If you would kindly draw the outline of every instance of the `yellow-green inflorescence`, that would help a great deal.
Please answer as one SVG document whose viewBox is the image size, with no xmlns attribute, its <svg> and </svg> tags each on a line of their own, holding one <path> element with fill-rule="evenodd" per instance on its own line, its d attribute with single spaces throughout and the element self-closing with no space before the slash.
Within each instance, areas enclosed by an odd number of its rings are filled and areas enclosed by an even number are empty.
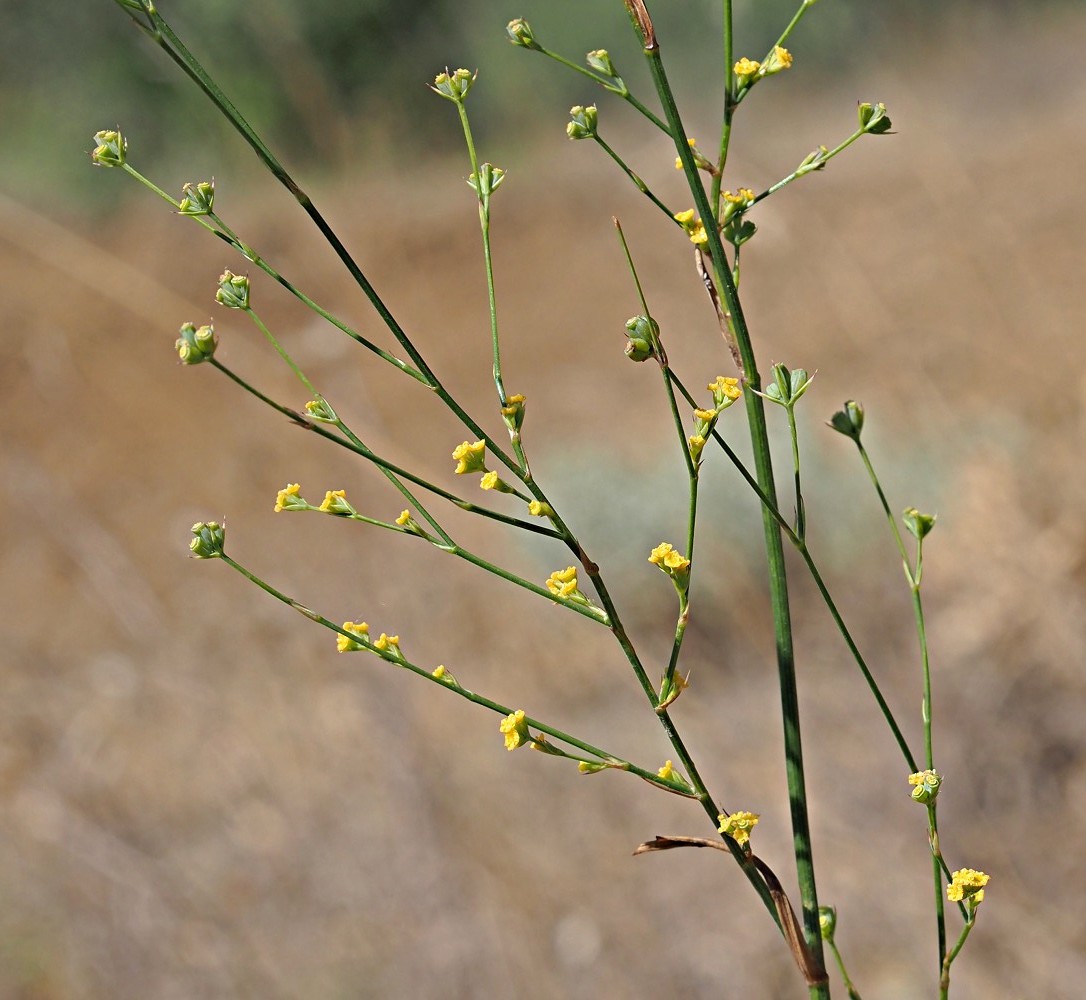
<svg viewBox="0 0 1086 1000">
<path fill-rule="evenodd" d="M 505 748 L 510 751 L 514 750 L 525 744 L 532 742 L 532 737 L 529 731 L 525 712 L 521 710 L 516 710 L 501 721 L 500 726 L 500 731 L 504 736 Z"/>
<path fill-rule="evenodd" d="M 990 876 L 984 872 L 968 868 L 953 872 L 952 881 L 947 887 L 947 897 L 949 901 L 954 902 L 968 901 L 970 905 L 976 905 L 983 901 L 985 886 L 989 883 Z"/>
<path fill-rule="evenodd" d="M 718 814 L 719 831 L 735 840 L 742 848 L 749 842 L 751 832 L 760 820 L 760 815 L 746 811 L 737 811 L 729 814 Z"/>
<path fill-rule="evenodd" d="M 739 378 L 719 376 L 706 386 L 713 396 L 713 408 L 694 409 L 694 432 L 688 439 L 688 445 L 691 457 L 695 463 L 700 462 L 701 455 L 721 413 L 742 396 Z"/>
<path fill-rule="evenodd" d="M 923 804 L 928 804 L 936 800 L 942 781 L 942 776 L 934 769 L 926 769 L 926 770 L 908 775 L 908 781 L 912 788 L 911 795 L 912 799 Z"/>
</svg>

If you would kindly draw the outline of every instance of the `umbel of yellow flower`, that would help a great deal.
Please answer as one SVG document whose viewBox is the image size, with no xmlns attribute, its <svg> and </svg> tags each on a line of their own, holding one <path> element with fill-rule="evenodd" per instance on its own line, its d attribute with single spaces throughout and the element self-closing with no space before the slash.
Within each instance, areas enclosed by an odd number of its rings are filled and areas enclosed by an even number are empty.
<svg viewBox="0 0 1086 1000">
<path fill-rule="evenodd" d="M 500 731 L 504 736 L 505 747 L 509 752 L 525 744 L 531 742 L 531 738 L 526 719 L 526 713 L 522 710 L 517 710 L 501 720 Z"/>
<path fill-rule="evenodd" d="M 572 598 L 578 595 L 578 588 L 577 571 L 575 566 L 569 566 L 564 570 L 554 571 L 546 581 L 546 586 L 551 593 L 560 598 Z"/>
<path fill-rule="evenodd" d="M 280 512 L 287 510 L 308 509 L 309 505 L 305 499 L 300 496 L 300 487 L 299 483 L 289 484 L 278 492 L 274 510 Z"/>
<path fill-rule="evenodd" d="M 364 648 L 361 643 L 341 634 L 337 635 L 337 648 L 339 652 L 357 651 Z M 345 631 L 362 638 L 368 637 L 369 626 L 366 622 L 357 623 L 348 621 L 343 623 L 342 627 Z"/>
<path fill-rule="evenodd" d="M 718 814 L 719 831 L 735 840 L 741 847 L 746 845 L 749 841 L 751 832 L 760 819 L 760 815 L 745 811 L 737 811 L 728 815 Z"/>
<path fill-rule="evenodd" d="M 973 904 L 979 904 L 984 899 L 984 888 L 991 877 L 984 872 L 971 869 L 962 869 L 952 873 L 952 881 L 947 887 L 947 899 L 952 902 L 959 902 L 969 898 Z"/>
<path fill-rule="evenodd" d="M 485 441 L 480 440 L 473 443 L 465 441 L 455 448 L 452 454 L 453 459 L 458 463 L 455 469 L 455 474 L 460 475 L 476 472 L 487 472 L 485 464 Z"/>
</svg>

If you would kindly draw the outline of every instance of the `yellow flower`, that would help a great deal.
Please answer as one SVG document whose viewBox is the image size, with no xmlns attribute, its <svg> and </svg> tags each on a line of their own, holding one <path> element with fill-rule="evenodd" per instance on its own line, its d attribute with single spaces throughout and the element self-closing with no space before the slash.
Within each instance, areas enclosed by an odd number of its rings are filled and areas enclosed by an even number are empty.
<svg viewBox="0 0 1086 1000">
<path fill-rule="evenodd" d="M 431 676 L 438 680 L 443 680 L 447 672 L 445 665 L 440 665 L 432 672 Z"/>
<path fill-rule="evenodd" d="M 718 814 L 719 831 L 735 840 L 741 846 L 745 846 L 749 841 L 751 832 L 760 819 L 759 814 L 743 811 L 737 811 L 728 815 Z"/>
<path fill-rule="evenodd" d="M 500 731 L 504 736 L 506 750 L 511 751 L 532 740 L 527 725 L 525 711 L 517 710 L 506 717 L 500 724 Z"/>
<path fill-rule="evenodd" d="M 458 463 L 455 470 L 455 474 L 460 475 L 475 472 L 485 472 L 485 442 L 480 440 L 473 443 L 465 441 L 454 449 L 452 456 Z"/>
<path fill-rule="evenodd" d="M 341 634 L 337 635 L 337 648 L 339 652 L 355 651 L 364 648 L 362 644 Z M 370 628 L 366 622 L 356 623 L 348 621 L 343 623 L 342 628 L 346 631 L 358 636 L 361 638 L 367 636 Z"/>
<path fill-rule="evenodd" d="M 694 415 L 697 419 L 708 422 L 714 420 L 716 418 L 717 414 L 716 410 L 710 410 L 696 409 L 694 411 Z"/>
<path fill-rule="evenodd" d="M 772 75 L 778 73 L 791 67 L 793 63 L 793 56 L 788 50 L 780 46 L 775 46 L 770 54 L 761 68 L 760 75 L 765 76 Z"/>
<path fill-rule="evenodd" d="M 496 488 L 500 480 L 497 472 L 489 471 L 480 479 L 480 487 L 484 490 L 491 490 Z"/>
<path fill-rule="evenodd" d="M 725 191 L 723 195 L 724 199 L 728 202 L 735 205 L 746 204 L 753 202 L 755 195 L 752 189 L 746 188 L 740 188 L 736 194 L 730 191 Z"/>
<path fill-rule="evenodd" d="M 734 64 L 733 70 L 741 85 L 747 84 L 757 74 L 761 67 L 761 65 L 758 61 L 743 57 Z"/>
<path fill-rule="evenodd" d="M 669 543 L 663 542 L 653 549 L 648 560 L 667 572 L 671 575 L 689 568 L 691 562 L 684 557 Z"/>
<path fill-rule="evenodd" d="M 387 652 L 399 653 L 398 645 L 400 641 L 399 636 L 389 636 L 382 632 L 378 639 L 373 642 L 374 648 L 381 652 Z"/>
<path fill-rule="evenodd" d="M 561 598 L 571 598 L 578 594 L 577 570 L 575 566 L 569 566 L 565 570 L 554 571 L 546 581 L 546 586 L 551 593 Z"/>
<path fill-rule="evenodd" d="M 952 873 L 952 881 L 947 887 L 947 899 L 952 902 L 960 902 L 964 899 L 970 899 L 973 904 L 978 904 L 984 899 L 984 888 L 988 883 L 990 876 L 983 872 L 971 869 L 962 869 Z"/>
<path fill-rule="evenodd" d="M 689 233 L 689 238 L 691 242 L 698 246 L 702 246 L 708 243 L 707 233 L 700 218 Z"/>
<path fill-rule="evenodd" d="M 688 209 L 688 210 L 674 214 L 674 219 L 682 225 L 684 229 L 686 229 L 694 224 L 695 214 L 694 209 Z"/>
<path fill-rule="evenodd" d="M 664 766 L 658 769 L 657 775 L 662 779 L 667 780 L 671 780 L 676 776 L 673 768 L 673 764 L 671 760 L 667 760 Z"/>
<path fill-rule="evenodd" d="M 409 510 L 405 509 L 401 513 L 395 520 L 396 525 L 407 526 L 412 518 Z"/>
<path fill-rule="evenodd" d="M 324 499 L 320 505 L 319 510 L 323 512 L 338 514 L 352 514 L 356 511 L 346 498 L 345 490 L 326 491 Z"/>
<path fill-rule="evenodd" d="M 309 505 L 299 496 L 300 486 L 298 483 L 290 484 L 286 487 L 278 492 L 274 510 L 279 513 L 284 510 L 304 508 Z"/>
<path fill-rule="evenodd" d="M 911 793 L 913 799 L 923 804 L 928 804 L 936 798 L 943 779 L 935 769 L 928 769 L 908 776 L 908 781 L 910 785 L 914 786 Z"/>
<path fill-rule="evenodd" d="M 715 401 L 719 407 L 725 399 L 734 401 L 741 397 L 741 390 L 738 378 L 718 376 L 715 380 L 707 385 L 707 389 L 713 393 Z"/>
<path fill-rule="evenodd" d="M 529 513 L 533 516 L 540 517 L 551 517 L 554 513 L 553 508 L 548 504 L 535 500 L 531 500 L 528 506 Z"/>
</svg>

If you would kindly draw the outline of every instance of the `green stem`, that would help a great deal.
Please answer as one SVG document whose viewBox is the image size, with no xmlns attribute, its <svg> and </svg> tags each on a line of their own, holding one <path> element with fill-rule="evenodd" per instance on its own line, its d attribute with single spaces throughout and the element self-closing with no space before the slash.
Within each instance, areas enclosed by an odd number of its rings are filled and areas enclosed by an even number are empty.
<svg viewBox="0 0 1086 1000">
<path fill-rule="evenodd" d="M 830 939 L 828 943 L 832 954 L 838 967 L 844 985 L 848 994 L 850 1000 L 863 1000 L 856 989 L 849 976 L 841 954 L 834 940 Z"/>
<path fill-rule="evenodd" d="M 713 219 L 718 218 L 722 182 L 728 157 L 735 105 L 734 99 L 735 83 L 733 66 L 734 60 L 733 0 L 722 0 L 724 69 L 724 103 L 717 167 L 712 179 L 709 202 L 713 210 Z"/>
<path fill-rule="evenodd" d="M 462 100 L 455 101 L 472 167 L 472 174 L 478 201 L 479 219 L 483 245 L 491 333 L 493 377 L 501 407 L 507 406 L 507 398 L 502 376 L 495 287 L 490 237 L 490 191 L 484 189 L 475 145 L 465 104 Z"/>
<path fill-rule="evenodd" d="M 627 176 L 636 187 L 676 225 L 680 225 L 674 218 L 672 211 L 651 191 L 643 180 L 633 171 L 629 167 L 613 149 L 599 134 L 595 132 L 594 137 L 598 145 L 605 151 Z"/>
<path fill-rule="evenodd" d="M 833 149 L 828 151 L 815 163 L 800 167 L 759 194 L 751 201 L 751 207 L 799 178 L 820 169 L 828 162 L 850 146 L 862 136 L 867 133 L 862 127 Z"/>
<path fill-rule="evenodd" d="M 818 968 L 825 970 L 806 794 L 796 674 L 782 538 L 776 519 L 763 505 L 763 519 L 777 655 L 785 749 L 785 760 L 805 942 Z M 714 218 L 689 147 L 686 134 L 662 62 L 658 43 L 643 47 L 699 214 L 704 219 Z M 755 389 L 761 389 L 752 343 L 732 276 L 728 267 L 720 235 L 715 225 L 706 226 L 714 271 L 725 300 L 748 384 Z M 744 393 L 758 482 L 773 507 L 777 506 L 768 436 L 762 400 L 755 392 Z M 829 997 L 825 980 L 809 984 L 811 997 Z"/>
<path fill-rule="evenodd" d="M 298 426 L 367 459 L 380 468 L 391 472 L 400 478 L 413 483 L 450 502 L 462 510 L 537 534 L 556 539 L 563 539 L 563 535 L 552 527 L 540 523 L 528 522 L 472 503 L 392 463 L 373 452 L 366 446 L 349 441 L 332 433 L 320 424 L 307 418 L 299 412 L 277 402 L 261 392 L 217 359 L 211 358 L 209 364 L 236 383 L 239 387 L 270 407 L 288 418 Z"/>
<path fill-rule="evenodd" d="M 910 567 L 903 537 L 866 449 L 857 437 L 856 444 L 869 477 L 875 489 L 903 563 L 903 568 L 910 591 L 921 658 L 923 684 L 922 711 L 926 767 L 930 769 L 934 768 L 932 733 L 932 690 L 929 647 L 920 588 L 923 567 L 922 560 L 923 541 L 917 538 L 916 568 Z M 940 852 L 936 850 L 938 838 L 934 809 L 929 809 L 929 838 L 932 845 L 934 894 L 937 931 L 937 953 L 941 969 L 946 955 L 946 935 L 942 877 L 943 865 Z"/>
<path fill-rule="evenodd" d="M 602 762 L 614 762 L 619 765 L 615 769 L 629 772 L 666 790 L 690 797 L 689 791 L 660 777 L 656 772 L 637 766 L 626 760 L 532 717 L 525 717 L 529 726 L 582 751 Z M 453 684 L 434 676 L 433 672 L 392 654 L 386 654 L 366 646 L 365 650 L 373 653 L 394 666 L 401 667 L 446 689 L 471 702 L 503 716 L 511 715 L 515 710 L 465 688 L 458 682 Z M 224 553 L 220 558 L 229 566 L 269 595 L 316 623 L 355 642 L 359 641 L 359 636 L 338 626 L 330 620 L 307 608 L 275 588 Z"/>
<path fill-rule="evenodd" d="M 316 226 L 353 279 L 373 306 L 384 323 L 441 400 L 476 437 L 485 441 L 492 454 L 515 475 L 523 480 L 524 474 L 516 462 L 489 436 L 444 387 L 383 301 L 337 235 L 309 197 L 296 182 L 158 12 L 151 0 L 142 0 L 149 24 L 144 24 L 129 7 L 122 5 L 127 13 L 206 95 L 243 138 L 273 176 L 287 189 Z"/>
<path fill-rule="evenodd" d="M 805 541 L 801 540 L 783 515 L 764 493 L 760 485 L 736 453 L 718 431 L 713 429 L 713 438 L 751 489 L 755 492 L 765 509 L 769 510 L 778 525 L 801 555 L 831 616 L 849 651 L 860 670 L 911 772 L 916 773 L 918 765 L 890 708 L 843 618 L 840 613 L 817 564 Z M 676 385 L 691 406 L 697 406 L 695 399 L 682 382 L 672 373 Z"/>
<path fill-rule="evenodd" d="M 965 924 L 955 945 L 945 956 L 942 962 L 939 989 L 940 1000 L 948 1000 L 949 995 L 951 966 L 963 947 L 976 922 L 976 914 L 977 906 L 975 905 L 969 908 L 969 915 Z"/>
<path fill-rule="evenodd" d="M 312 311 L 349 336 L 355 341 L 404 373 L 430 387 L 430 383 L 423 375 L 410 365 L 376 345 L 312 300 L 273 267 L 252 248 L 243 242 L 221 217 L 211 211 L 207 216 L 186 215 L 209 232 L 222 240 L 262 270 Z M 122 167 L 127 173 L 168 203 L 176 210 L 180 207 L 180 203 L 126 162 Z"/>
<path fill-rule="evenodd" d="M 260 330 L 282 359 L 301 382 L 313 398 L 320 398 L 319 392 L 289 354 L 281 345 L 278 340 L 259 316 L 251 307 L 245 307 L 243 310 Z"/>
<path fill-rule="evenodd" d="M 610 82 L 610 78 L 603 77 L 588 69 L 540 45 L 535 50 L 559 63 L 590 79 L 608 91 L 624 100 L 628 103 L 665 134 L 670 134 L 667 125 L 657 116 L 640 102 L 628 89 L 623 81 L 620 87 Z"/>
<path fill-rule="evenodd" d="M 794 474 L 795 508 L 795 533 L 801 543 L 805 543 L 806 521 L 804 501 L 802 493 L 801 480 L 800 453 L 798 439 L 798 431 L 796 423 L 794 406 L 786 406 L 791 443 Z"/>
</svg>

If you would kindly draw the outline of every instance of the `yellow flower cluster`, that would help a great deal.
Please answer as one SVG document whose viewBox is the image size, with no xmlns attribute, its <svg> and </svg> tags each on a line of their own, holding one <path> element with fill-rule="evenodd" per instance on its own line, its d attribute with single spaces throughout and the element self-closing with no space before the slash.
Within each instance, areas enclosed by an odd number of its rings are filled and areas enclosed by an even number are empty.
<svg viewBox="0 0 1086 1000">
<path fill-rule="evenodd" d="M 575 566 L 570 566 L 563 570 L 553 572 L 546 581 L 546 585 L 549 591 L 556 596 L 563 599 L 575 597 L 579 593 L 578 589 L 577 570 Z"/>
<path fill-rule="evenodd" d="M 974 904 L 978 904 L 984 899 L 984 888 L 991 877 L 984 872 L 971 869 L 962 869 L 952 873 L 952 881 L 947 887 L 947 899 L 952 902 L 960 902 L 964 899 L 971 899 Z"/>
<path fill-rule="evenodd" d="M 718 815 L 719 831 L 735 840 L 740 846 L 744 846 L 749 842 L 750 834 L 754 827 L 759 822 L 760 816 L 751 812 L 743 811 L 737 811 L 728 815 L 722 814 Z"/>
<path fill-rule="evenodd" d="M 662 542 L 651 551 L 648 561 L 657 566 L 672 576 L 686 572 L 690 566 L 690 560 L 686 558 L 669 543 Z"/>
<path fill-rule="evenodd" d="M 366 622 L 357 623 L 348 621 L 343 623 L 342 627 L 345 631 L 362 638 L 368 637 L 369 626 Z M 337 636 L 337 648 L 339 652 L 357 651 L 364 648 L 362 644 L 341 634 Z"/>
<path fill-rule="evenodd" d="M 300 506 L 307 506 L 306 502 L 299 496 L 300 486 L 298 483 L 293 483 L 278 492 L 274 509 L 276 513 L 287 509 L 296 508 Z"/>
<path fill-rule="evenodd" d="M 505 747 L 509 752 L 531 741 L 527 725 L 525 711 L 518 710 L 505 717 L 500 725 L 500 732 L 504 735 Z"/>
<path fill-rule="evenodd" d="M 460 475 L 475 472 L 485 472 L 485 450 L 486 446 L 484 441 L 480 440 L 473 443 L 465 441 L 455 448 L 451 456 L 457 463 L 455 474 Z"/>
<path fill-rule="evenodd" d="M 679 223 L 687 234 L 691 242 L 698 246 L 706 245 L 708 239 L 704 224 L 700 217 L 696 217 L 693 208 L 674 214 L 675 220 Z"/>
</svg>

